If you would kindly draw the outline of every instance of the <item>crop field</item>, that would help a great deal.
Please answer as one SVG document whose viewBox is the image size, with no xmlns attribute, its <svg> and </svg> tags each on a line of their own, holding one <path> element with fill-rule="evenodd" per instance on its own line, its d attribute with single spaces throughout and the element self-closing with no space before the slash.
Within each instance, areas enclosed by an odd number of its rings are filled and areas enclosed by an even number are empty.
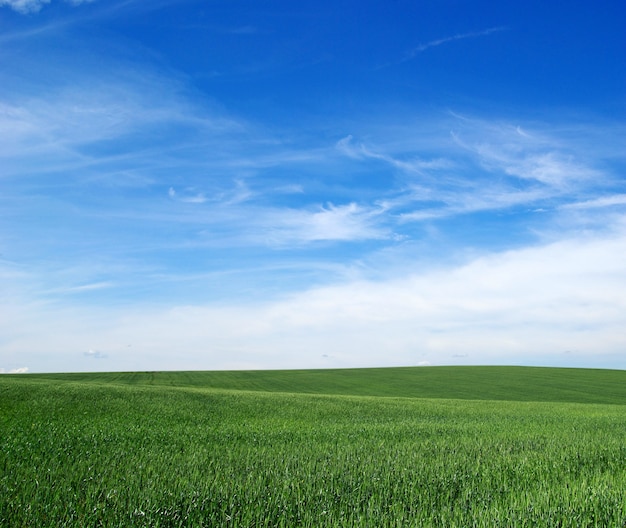
<svg viewBox="0 0 626 528">
<path fill-rule="evenodd" d="M 108 526 L 271 527 L 405 527 L 626 526 L 626 372 L 567 369 L 530 369 L 499 367 L 433 367 L 417 369 L 371 369 L 340 371 L 313 371 L 0 375 L 0 525 L 10 527 Z"/>
</svg>

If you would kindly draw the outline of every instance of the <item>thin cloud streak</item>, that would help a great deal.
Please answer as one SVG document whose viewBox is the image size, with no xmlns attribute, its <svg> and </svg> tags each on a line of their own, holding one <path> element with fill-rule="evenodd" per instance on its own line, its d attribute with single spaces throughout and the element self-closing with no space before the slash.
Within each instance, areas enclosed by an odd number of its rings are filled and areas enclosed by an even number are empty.
<svg viewBox="0 0 626 528">
<path fill-rule="evenodd" d="M 418 46 L 409 51 L 406 56 L 402 61 L 403 62 L 411 60 L 421 53 L 430 48 L 437 47 L 441 45 L 459 40 L 469 39 L 478 37 L 487 36 L 491 34 L 508 30 L 508 28 L 501 26 L 493 27 L 485 30 L 458 34 L 448 37 L 433 40 Z"/>
<path fill-rule="evenodd" d="M 597 209 L 610 208 L 614 206 L 626 206 L 626 194 L 617 194 L 600 198 L 562 205 L 561 209 Z"/>
</svg>

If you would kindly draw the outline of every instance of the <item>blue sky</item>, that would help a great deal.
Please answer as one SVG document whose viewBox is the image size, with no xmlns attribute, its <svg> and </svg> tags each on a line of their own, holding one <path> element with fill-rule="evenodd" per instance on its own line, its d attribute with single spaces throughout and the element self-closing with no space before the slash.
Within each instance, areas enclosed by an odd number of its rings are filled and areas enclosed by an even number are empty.
<svg viewBox="0 0 626 528">
<path fill-rule="evenodd" d="M 508 364 L 626 368 L 626 236 L 625 9 L 623 2 L 465 1 L 319 1 L 311 4 L 276 1 L 0 0 L 0 372 L 356 367 L 401 365 Z"/>
</svg>

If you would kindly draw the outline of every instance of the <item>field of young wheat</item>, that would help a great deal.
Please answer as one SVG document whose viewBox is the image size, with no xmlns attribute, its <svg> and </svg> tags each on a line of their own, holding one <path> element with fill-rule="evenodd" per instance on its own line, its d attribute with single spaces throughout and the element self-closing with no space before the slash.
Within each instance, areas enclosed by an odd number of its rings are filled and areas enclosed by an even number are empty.
<svg viewBox="0 0 626 528">
<path fill-rule="evenodd" d="M 0 525 L 41 527 L 82 526 L 242 527 L 471 526 L 580 526 L 626 527 L 626 402 L 614 391 L 614 403 L 482 400 L 462 399 L 355 396 L 326 389 L 327 394 L 235 390 L 213 387 L 197 373 L 195 383 L 182 384 L 180 374 L 162 374 L 163 383 L 150 385 L 148 373 L 141 383 L 131 375 L 83 375 L 76 379 L 35 376 L 0 376 Z M 283 388 L 289 385 L 290 373 L 283 373 Z M 614 372 L 616 387 L 625 373 Z M 366 380 L 372 371 L 354 373 Z M 559 371 L 553 371 L 554 383 L 559 384 Z"/>
</svg>

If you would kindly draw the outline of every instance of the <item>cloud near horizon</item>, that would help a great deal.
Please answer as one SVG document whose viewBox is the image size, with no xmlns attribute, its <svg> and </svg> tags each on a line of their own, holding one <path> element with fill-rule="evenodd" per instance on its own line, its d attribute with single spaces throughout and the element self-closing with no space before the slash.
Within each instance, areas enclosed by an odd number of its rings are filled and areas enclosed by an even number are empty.
<svg viewBox="0 0 626 528">
<path fill-rule="evenodd" d="M 47 342 L 50 350 L 46 357 L 38 357 L 39 370 L 53 370 L 60 354 L 70 361 L 71 351 L 83 348 L 85 340 L 99 345 L 84 355 L 90 358 L 111 357 L 117 370 L 138 369 L 148 361 L 157 369 L 317 368 L 328 367 L 435 364 L 502 364 L 573 365 L 626 368 L 623 356 L 626 303 L 622 294 L 626 286 L 626 221 L 619 231 L 599 239 L 573 238 L 539 246 L 482 256 L 457 266 L 376 281 L 359 279 L 315 288 L 272 301 L 249 305 L 228 303 L 185 305 L 160 309 L 149 307 L 114 312 L 97 308 L 72 317 L 45 308 L 41 313 L 25 313 L 20 325 L 29 324 L 37 331 L 23 336 L 13 334 L 8 327 L 2 330 L 14 355 L 33 359 L 30 354 Z M 50 333 L 53 329 L 56 335 L 52 342 Z"/>
<path fill-rule="evenodd" d="M 96 359 L 102 359 L 107 358 L 107 355 L 102 352 L 98 350 L 96 350 L 90 349 L 84 353 L 86 357 L 90 357 Z"/>
<path fill-rule="evenodd" d="M 21 374 L 26 373 L 30 370 L 29 369 L 28 367 L 19 367 L 21 368 L 16 368 L 7 370 L 3 368 L 0 368 L 0 374 Z"/>
</svg>

